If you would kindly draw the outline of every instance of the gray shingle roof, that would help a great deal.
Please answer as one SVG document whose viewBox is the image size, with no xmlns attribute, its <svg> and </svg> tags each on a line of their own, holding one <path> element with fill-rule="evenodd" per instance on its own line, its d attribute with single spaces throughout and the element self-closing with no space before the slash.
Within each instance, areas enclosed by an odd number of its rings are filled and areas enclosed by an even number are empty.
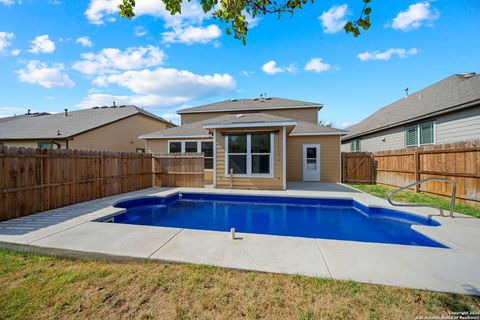
<svg viewBox="0 0 480 320">
<path fill-rule="evenodd" d="M 379 131 L 386 128 L 393 127 L 411 122 L 442 113 L 466 107 L 473 102 L 480 102 L 480 75 L 476 74 L 472 74 L 468 77 L 462 74 L 455 74 L 423 89 L 382 108 L 360 122 L 345 130 L 351 132 L 341 140 L 347 140 L 368 133 Z"/>
<path fill-rule="evenodd" d="M 263 123 L 286 122 L 292 122 L 296 123 L 298 121 L 287 118 L 263 113 L 249 113 L 251 114 L 245 113 L 247 114 L 229 114 L 209 119 L 203 121 L 204 125 L 229 125 L 251 123 Z"/>
<path fill-rule="evenodd" d="M 177 111 L 178 114 L 193 113 L 204 112 L 227 111 L 254 110 L 259 110 L 294 107 L 316 107 L 321 108 L 322 104 L 297 100 L 271 97 L 264 99 L 257 98 L 253 99 L 237 99 L 227 100 L 190 108 L 184 109 Z"/>
<path fill-rule="evenodd" d="M 35 113 L 18 115 L 6 117 L 1 117 L 0 119 L 0 123 L 2 123 L 10 121 L 18 120 L 31 117 L 35 117 L 40 116 L 47 115 L 50 113 L 43 112 L 41 113 Z"/>
<path fill-rule="evenodd" d="M 158 131 L 140 136 L 140 138 L 148 139 L 190 137 L 208 137 L 208 131 L 202 127 L 205 125 L 228 124 L 238 124 L 259 123 L 263 122 L 267 123 L 284 122 L 292 122 L 292 126 L 295 126 L 290 135 L 298 134 L 303 135 L 316 135 L 324 133 L 327 134 L 344 134 L 344 131 L 337 129 L 291 119 L 263 113 L 253 113 L 251 114 L 245 114 L 241 117 L 239 117 L 235 114 L 229 114 L 209 119 L 199 121 L 183 125 L 179 127 Z"/>
<path fill-rule="evenodd" d="M 141 109 L 135 106 L 124 106 L 114 108 L 110 107 L 106 108 L 100 108 L 75 111 L 69 111 L 67 116 L 63 113 L 52 114 L 33 117 L 26 117 L 13 121 L 4 122 L 0 127 L 0 140 L 31 139 L 61 139 L 70 137 L 78 134 L 131 116 L 137 114 L 141 114 L 172 124 L 164 119 Z M 60 131 L 60 135 L 56 134 Z"/>
<path fill-rule="evenodd" d="M 306 122 L 299 121 L 298 123 L 289 135 L 305 135 L 312 134 L 312 135 L 324 133 L 322 134 L 338 134 L 342 135 L 347 133 L 343 130 L 338 129 L 315 124 Z"/>
<path fill-rule="evenodd" d="M 204 121 L 192 122 L 194 123 L 185 124 L 181 126 L 172 128 L 165 130 L 158 131 L 142 135 L 138 138 L 144 139 L 161 138 L 196 137 L 208 137 L 209 135 L 208 130 L 204 129 L 203 126 Z"/>
</svg>

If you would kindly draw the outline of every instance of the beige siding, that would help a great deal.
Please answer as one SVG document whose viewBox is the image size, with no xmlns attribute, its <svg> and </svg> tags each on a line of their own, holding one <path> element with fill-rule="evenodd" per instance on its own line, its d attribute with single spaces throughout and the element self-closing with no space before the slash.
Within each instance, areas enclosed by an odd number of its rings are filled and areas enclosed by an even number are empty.
<svg viewBox="0 0 480 320">
<path fill-rule="evenodd" d="M 480 139 L 480 106 L 469 109 L 436 117 L 436 118 L 422 120 L 421 122 L 435 121 L 435 138 L 436 144 L 442 144 L 468 140 Z M 361 151 L 375 152 L 389 150 L 400 149 L 405 147 L 405 127 L 401 126 L 361 137 L 360 144 Z M 342 143 L 342 152 L 350 152 L 350 142 Z"/>
<path fill-rule="evenodd" d="M 76 136 L 69 143 L 69 149 L 96 150 L 100 151 L 105 150 L 112 151 L 135 152 L 137 148 L 145 149 L 145 141 L 138 139 L 139 135 L 161 130 L 167 128 L 165 123 L 143 115 L 135 115 L 127 118 Z"/>
<path fill-rule="evenodd" d="M 225 136 L 221 135 L 223 131 L 217 130 L 216 147 L 216 188 L 231 188 L 231 181 L 232 183 L 232 188 L 237 189 L 253 189 L 257 190 L 261 189 L 272 190 L 283 190 L 283 153 L 282 132 L 283 128 L 279 128 L 277 132 L 274 133 L 274 173 L 273 178 L 234 177 L 232 182 L 230 178 L 225 176 Z M 240 130 L 235 130 L 233 131 L 237 132 Z"/>
<path fill-rule="evenodd" d="M 207 112 L 203 113 L 181 114 L 182 124 L 186 124 L 198 121 L 205 120 L 220 116 L 227 114 L 236 114 L 247 113 L 260 112 L 274 115 L 296 120 L 313 123 L 318 123 L 318 108 L 304 108 L 302 109 L 298 108 L 296 109 L 284 109 L 255 111 L 221 112 Z"/>
<path fill-rule="evenodd" d="M 320 162 L 321 182 L 340 182 L 341 177 L 340 176 L 341 163 L 340 152 L 340 136 L 334 135 L 336 136 L 315 136 L 287 137 L 287 154 L 286 158 L 287 164 L 287 181 L 294 182 L 303 181 L 303 144 L 320 144 Z"/>
</svg>

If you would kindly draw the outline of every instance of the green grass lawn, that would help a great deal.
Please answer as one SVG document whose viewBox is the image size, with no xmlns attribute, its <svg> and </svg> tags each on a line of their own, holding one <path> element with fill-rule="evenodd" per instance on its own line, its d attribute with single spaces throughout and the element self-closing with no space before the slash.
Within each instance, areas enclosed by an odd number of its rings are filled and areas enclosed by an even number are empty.
<svg viewBox="0 0 480 320">
<path fill-rule="evenodd" d="M 364 319 L 413 319 L 417 316 L 440 316 L 455 312 L 480 310 L 480 297 L 431 292 L 360 283 L 299 276 L 227 270 L 209 266 L 170 264 L 147 262 L 114 263 L 94 261 L 80 261 L 29 254 L 0 251 L 0 319 L 118 319 L 122 318 L 143 319 Z"/>
<path fill-rule="evenodd" d="M 432 204 L 440 207 L 448 213 L 450 209 L 450 200 L 448 199 L 421 193 L 416 193 L 412 191 L 402 191 L 394 196 L 393 200 L 399 202 L 425 204 Z M 378 197 L 386 199 L 389 193 L 396 189 L 391 187 L 380 185 L 356 184 L 348 184 L 351 186 L 360 190 Z M 455 211 L 461 213 L 475 217 L 480 218 L 480 207 L 476 207 L 456 202 Z"/>
</svg>

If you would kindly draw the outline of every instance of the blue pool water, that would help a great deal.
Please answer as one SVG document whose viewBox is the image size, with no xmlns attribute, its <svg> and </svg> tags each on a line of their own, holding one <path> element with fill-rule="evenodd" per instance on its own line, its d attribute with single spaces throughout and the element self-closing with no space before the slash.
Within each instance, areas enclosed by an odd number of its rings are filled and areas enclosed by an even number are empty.
<svg viewBox="0 0 480 320">
<path fill-rule="evenodd" d="M 160 197 L 149 197 L 123 201 L 114 206 L 121 208 L 126 208 L 125 212 L 114 216 L 109 222 L 118 223 L 181 228 L 205 230 L 227 231 L 234 227 L 237 232 L 315 238 L 423 246 L 447 248 L 445 246 L 413 230 L 411 225 L 439 226 L 438 222 L 423 217 L 394 210 L 366 207 L 352 200 L 338 199 L 321 199 L 272 197 L 185 193 L 181 195 L 176 194 L 166 198 Z"/>
</svg>

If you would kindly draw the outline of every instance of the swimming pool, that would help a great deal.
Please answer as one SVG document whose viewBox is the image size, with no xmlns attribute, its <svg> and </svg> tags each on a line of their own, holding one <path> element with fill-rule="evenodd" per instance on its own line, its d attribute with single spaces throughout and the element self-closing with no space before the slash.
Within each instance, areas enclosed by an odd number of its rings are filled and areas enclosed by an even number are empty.
<svg viewBox="0 0 480 320">
<path fill-rule="evenodd" d="M 446 248 L 444 245 L 431 239 L 412 229 L 412 225 L 440 226 L 439 222 L 416 215 L 389 209 L 367 207 L 353 200 L 343 199 L 327 199 L 250 196 L 215 194 L 184 193 L 163 197 L 150 197 L 121 201 L 114 206 L 126 209 L 124 212 L 104 220 L 106 222 L 217 231 L 228 231 L 232 228 L 241 233 L 249 233 L 314 238 L 357 241 Z"/>
</svg>

